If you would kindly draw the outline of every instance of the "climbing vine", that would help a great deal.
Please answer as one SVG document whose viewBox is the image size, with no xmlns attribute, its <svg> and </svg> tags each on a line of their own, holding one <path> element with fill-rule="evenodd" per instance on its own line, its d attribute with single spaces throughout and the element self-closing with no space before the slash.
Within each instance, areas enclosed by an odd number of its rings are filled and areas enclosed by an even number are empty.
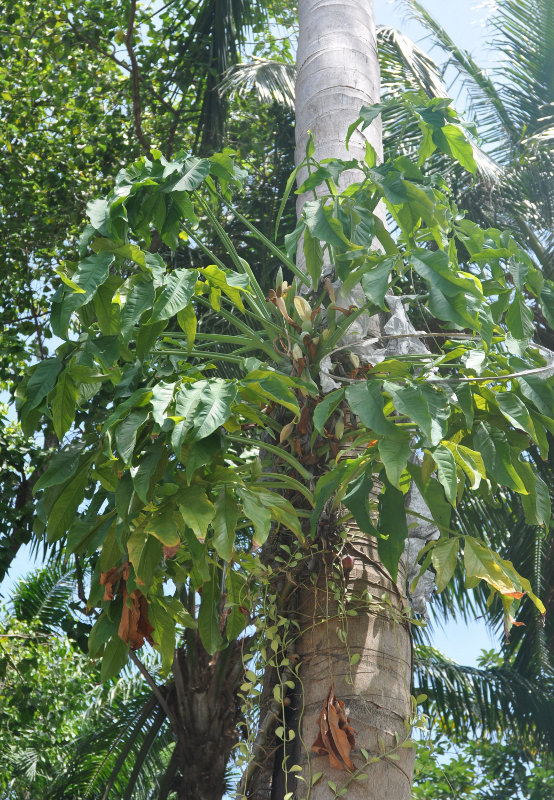
<svg viewBox="0 0 554 800">
<path fill-rule="evenodd" d="M 342 526 L 352 519 L 361 533 L 376 540 L 381 562 L 395 581 L 410 526 L 425 516 L 441 533 L 421 551 L 421 573 L 432 565 L 441 592 L 462 560 L 468 589 L 483 580 L 504 604 L 507 628 L 525 597 L 545 612 L 528 581 L 480 540 L 453 529 L 449 516 L 466 490 L 490 501 L 504 486 L 520 494 L 528 523 L 550 525 L 549 490 L 525 457 L 531 442 L 546 459 L 549 433 L 554 435 L 554 382 L 551 355 L 533 342 L 534 317 L 538 312 L 554 327 L 554 283 L 545 279 L 510 233 L 473 224 L 451 201 L 445 181 L 426 174 L 425 163 L 437 149 L 475 172 L 471 143 L 449 102 L 407 95 L 401 101 L 423 132 L 417 163 L 400 154 L 379 165 L 370 144 L 364 161 L 314 160 L 310 144 L 303 165 L 308 174 L 297 193 L 311 193 L 295 230 L 285 235 L 283 248 L 263 235 L 233 205 L 233 192 L 240 192 L 246 175 L 229 151 L 201 159 L 180 154 L 169 162 L 156 150 L 120 172 L 109 195 L 91 202 L 76 261 L 60 264 L 51 317 L 52 331 L 63 341 L 54 355 L 31 368 L 16 392 L 24 434 L 31 434 L 47 420 L 63 443 L 34 487 L 38 511 L 35 532 L 92 565 L 87 607 L 101 610 L 89 636 L 90 655 L 102 659 L 102 679 L 113 678 L 146 641 L 159 651 L 164 673 L 171 669 L 176 643 L 194 631 L 210 656 L 254 635 L 259 668 L 276 670 L 269 709 L 278 739 L 296 735 L 284 722 L 286 693 L 299 685 L 293 646 L 297 622 L 287 602 L 291 590 L 314 575 L 314 554 L 325 554 L 329 593 L 338 609 L 340 635 L 348 647 L 347 619 L 364 604 L 380 611 L 388 599 L 348 596 Z M 240 258 L 225 228 L 233 215 L 280 265 L 273 288 L 259 286 L 257 265 Z M 261 672 L 249 670 L 241 690 L 246 718 Z M 406 508 L 405 498 L 414 483 L 426 503 L 425 515 Z M 370 124 L 384 106 L 365 107 L 352 129 Z M 356 168 L 360 179 L 342 193 L 338 187 L 342 171 Z M 363 322 L 375 314 L 388 322 L 373 336 Z M 248 731 L 239 747 L 247 761 L 257 743 Z M 194 264 L 183 262 L 181 241 L 197 256 Z M 208 244 L 216 236 L 226 256 L 220 258 Z M 307 270 L 296 267 L 295 252 L 301 246 Z M 383 208 L 392 220 L 392 232 L 383 224 Z M 298 167 L 286 188 L 291 193 Z"/>
</svg>

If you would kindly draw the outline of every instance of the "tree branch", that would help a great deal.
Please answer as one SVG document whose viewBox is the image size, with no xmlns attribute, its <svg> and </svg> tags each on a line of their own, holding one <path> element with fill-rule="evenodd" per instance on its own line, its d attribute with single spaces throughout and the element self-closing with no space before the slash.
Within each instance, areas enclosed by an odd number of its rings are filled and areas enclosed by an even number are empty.
<svg viewBox="0 0 554 800">
<path fill-rule="evenodd" d="M 140 89 L 139 83 L 140 75 L 136 55 L 133 46 L 133 36 L 136 11 L 136 0 L 131 0 L 131 6 L 126 35 L 125 41 L 131 64 L 131 75 L 133 106 L 133 116 L 136 136 L 148 155 L 151 148 L 142 128 L 141 110 Z"/>
</svg>

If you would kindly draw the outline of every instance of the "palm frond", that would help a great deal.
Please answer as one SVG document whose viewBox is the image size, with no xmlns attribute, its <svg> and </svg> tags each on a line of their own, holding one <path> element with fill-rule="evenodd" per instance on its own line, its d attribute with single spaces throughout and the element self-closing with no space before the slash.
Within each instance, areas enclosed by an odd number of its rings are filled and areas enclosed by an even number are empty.
<svg viewBox="0 0 554 800">
<path fill-rule="evenodd" d="M 521 135 L 532 133 L 541 128 L 543 113 L 536 114 L 540 108 L 547 109 L 554 100 L 554 7 L 551 0 L 502 0 L 497 5 L 492 23 L 497 35 L 493 43 L 504 55 L 501 67 L 496 71 L 501 88 L 499 93 L 503 104 Z"/>
<path fill-rule="evenodd" d="M 431 646 L 419 645 L 415 649 L 415 663 L 417 691 L 427 694 L 429 711 L 436 716 L 438 723 L 451 736 L 460 738 L 469 733 L 473 735 L 510 733 L 526 741 L 550 747 L 554 746 L 554 694 L 551 686 L 541 681 L 530 681 L 514 669 L 503 667 L 482 669 L 458 665 Z"/>
<path fill-rule="evenodd" d="M 220 94 L 227 96 L 231 99 L 236 96 L 254 92 L 261 103 L 268 104 L 274 102 L 294 110 L 294 91 L 296 68 L 294 64 L 273 59 L 254 57 L 250 62 L 236 65 L 230 68 L 226 73 L 219 87 Z"/>
<path fill-rule="evenodd" d="M 450 66 L 456 71 L 461 84 L 466 90 L 471 101 L 471 110 L 479 121 L 479 128 L 485 140 L 499 143 L 499 129 L 502 130 L 504 138 L 512 142 L 519 142 L 520 130 L 514 122 L 496 86 L 486 73 L 479 67 L 469 52 L 458 47 L 445 30 L 417 0 L 402 0 L 411 16 L 426 28 L 431 36 L 431 41 L 447 55 L 445 67 Z"/>
<path fill-rule="evenodd" d="M 61 621 L 68 616 L 68 604 L 75 593 L 76 585 L 75 569 L 59 562 L 54 562 L 45 567 L 39 569 L 19 582 L 16 586 L 11 599 L 11 603 L 15 616 L 22 621 L 36 621 L 42 630 L 49 633 L 56 632 L 59 628 Z"/>
</svg>

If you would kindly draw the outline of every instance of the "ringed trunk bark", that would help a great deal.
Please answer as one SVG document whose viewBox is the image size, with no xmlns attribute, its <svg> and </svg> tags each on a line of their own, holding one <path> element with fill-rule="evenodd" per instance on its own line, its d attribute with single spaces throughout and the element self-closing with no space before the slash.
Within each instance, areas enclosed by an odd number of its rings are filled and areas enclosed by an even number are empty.
<svg viewBox="0 0 554 800">
<path fill-rule="evenodd" d="M 301 781 L 289 775 L 287 790 L 299 798 L 322 800 L 337 797 L 337 792 L 346 787 L 345 797 L 369 800 L 410 800 L 414 750 L 401 746 L 410 736 L 412 661 L 411 630 L 406 616 L 405 571 L 401 564 L 396 585 L 379 560 L 375 541 L 360 533 L 354 525 L 349 525 L 345 550 L 352 558 L 352 569 L 341 576 L 327 560 L 314 585 L 298 589 L 296 613 L 302 632 L 296 645 L 301 662 L 299 674 L 303 694 L 297 708 L 298 724 L 294 747 L 289 747 L 287 769 L 295 763 L 302 767 Z M 363 160 L 368 140 L 380 157 L 382 153 L 380 122 L 353 136 L 347 152 L 345 143 L 348 126 L 358 116 L 360 107 L 379 101 L 379 69 L 372 3 L 367 0 L 299 0 L 298 73 L 296 91 L 296 120 L 297 164 L 304 158 L 309 129 L 314 137 L 316 161 L 329 157 Z M 355 746 L 350 756 L 355 770 L 343 771 L 330 765 L 329 756 L 308 752 L 318 733 L 318 719 L 331 687 L 343 706 L 355 733 Z M 341 175 L 341 190 L 360 177 L 354 170 Z M 274 778 L 272 800 L 282 800 L 284 794 Z M 365 333 L 379 325 L 377 319 L 365 322 Z M 330 575 L 336 587 L 343 580 L 342 589 L 329 587 Z M 313 775 L 323 773 L 312 787 Z M 304 198 L 299 198 L 298 211 L 300 215 Z"/>
</svg>

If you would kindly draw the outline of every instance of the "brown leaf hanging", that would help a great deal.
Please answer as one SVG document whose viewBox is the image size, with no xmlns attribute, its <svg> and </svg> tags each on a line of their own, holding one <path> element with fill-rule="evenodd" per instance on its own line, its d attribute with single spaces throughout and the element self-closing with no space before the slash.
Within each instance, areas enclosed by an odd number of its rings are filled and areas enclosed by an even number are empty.
<svg viewBox="0 0 554 800">
<path fill-rule="evenodd" d="M 137 589 L 128 596 L 126 586 L 123 587 L 123 603 L 122 614 L 118 632 L 119 637 L 133 650 L 139 649 L 143 645 L 145 640 L 152 644 L 154 643 L 151 635 L 154 629 L 150 623 L 148 617 L 148 603 L 146 597 Z M 131 603 L 127 603 L 130 597 Z"/>
<path fill-rule="evenodd" d="M 319 732 L 310 750 L 321 755 L 328 754 L 330 766 L 340 770 L 354 770 L 355 766 L 350 758 L 350 754 L 355 745 L 354 730 L 349 724 L 349 719 L 346 714 L 344 702 L 335 697 L 333 683 L 330 688 L 317 721 Z"/>
<path fill-rule="evenodd" d="M 145 640 L 151 644 L 154 643 L 151 635 L 154 629 L 148 618 L 148 602 L 146 596 L 137 588 L 129 595 L 126 584 L 129 577 L 129 561 L 118 567 L 114 567 L 105 572 L 101 572 L 100 583 L 105 586 L 103 601 L 113 601 L 115 593 L 122 595 L 123 602 L 122 613 L 118 633 L 119 637 L 133 650 L 139 649 L 143 645 Z"/>
</svg>

